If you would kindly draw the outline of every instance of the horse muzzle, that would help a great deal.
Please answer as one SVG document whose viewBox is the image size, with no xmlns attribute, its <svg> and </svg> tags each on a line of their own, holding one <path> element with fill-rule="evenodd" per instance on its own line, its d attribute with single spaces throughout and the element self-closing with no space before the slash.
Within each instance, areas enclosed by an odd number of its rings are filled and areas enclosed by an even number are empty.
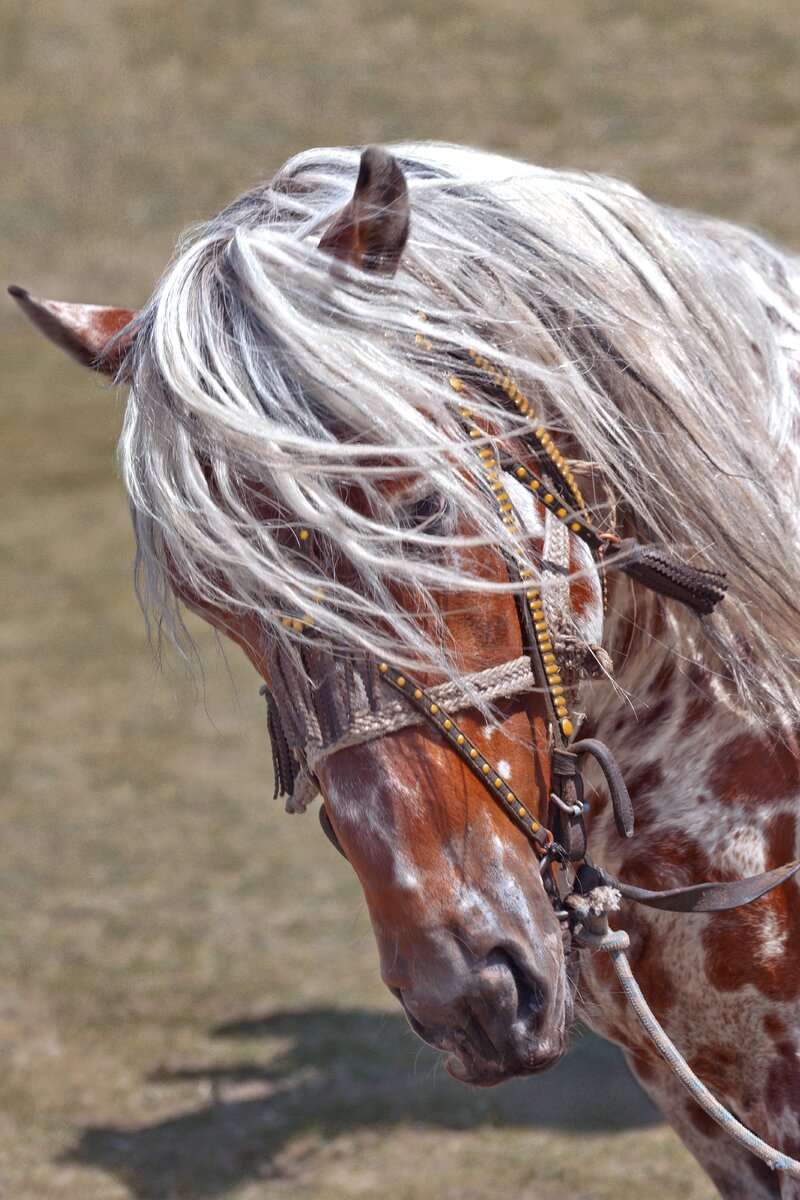
<svg viewBox="0 0 800 1200">
<path fill-rule="evenodd" d="M 499 947 L 447 977 L 441 969 L 426 972 L 421 983 L 412 989 L 388 985 L 402 1005 L 412 1030 L 429 1044 L 450 1054 L 445 1068 L 459 1080 L 477 1086 L 491 1086 L 512 1077 L 540 1072 L 555 1063 L 565 1050 L 570 1002 L 564 979 L 548 980 L 526 958 Z"/>
</svg>

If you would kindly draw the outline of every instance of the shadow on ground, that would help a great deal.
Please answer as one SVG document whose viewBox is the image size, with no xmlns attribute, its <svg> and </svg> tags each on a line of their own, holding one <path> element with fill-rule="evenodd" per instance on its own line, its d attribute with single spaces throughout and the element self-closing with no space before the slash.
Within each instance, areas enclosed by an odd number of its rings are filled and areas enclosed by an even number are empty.
<svg viewBox="0 0 800 1200">
<path fill-rule="evenodd" d="M 402 1124 L 459 1131 L 487 1125 L 565 1129 L 575 1132 L 641 1128 L 662 1119 L 630 1075 L 618 1050 L 593 1035 L 579 1030 L 565 1059 L 543 1077 L 515 1081 L 491 1090 L 472 1090 L 452 1080 L 441 1068 L 442 1057 L 417 1043 L 402 1017 L 372 1011 L 320 1008 L 302 1011 L 287 1011 L 232 1022 L 214 1029 L 208 1060 L 161 1068 L 148 1078 L 148 1086 L 197 1087 L 200 1104 L 147 1126 L 136 1128 L 88 1126 L 63 1160 L 112 1172 L 141 1200 L 154 1200 L 191 1191 L 192 1195 L 213 1198 L 245 1180 L 281 1177 L 283 1147 L 305 1133 L 324 1139 Z"/>
</svg>

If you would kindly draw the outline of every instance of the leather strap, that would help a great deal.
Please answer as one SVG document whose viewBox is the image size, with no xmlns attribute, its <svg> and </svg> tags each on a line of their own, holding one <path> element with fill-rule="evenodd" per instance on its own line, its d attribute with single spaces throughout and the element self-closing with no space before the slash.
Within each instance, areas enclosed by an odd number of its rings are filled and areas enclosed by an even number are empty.
<svg viewBox="0 0 800 1200">
<path fill-rule="evenodd" d="M 661 891 L 653 891 L 634 887 L 616 879 L 603 869 L 588 861 L 578 872 L 576 891 L 585 895 L 596 886 L 608 886 L 617 890 L 624 898 L 646 906 L 667 911 L 701 913 L 731 910 L 753 902 L 787 881 L 800 870 L 800 860 L 795 860 L 771 871 L 729 882 L 709 882 Z"/>
<path fill-rule="evenodd" d="M 631 839 L 634 831 L 634 816 L 632 803 L 622 774 L 609 748 L 598 739 L 587 738 L 573 744 L 572 751 L 579 756 L 589 753 L 598 762 L 604 774 L 611 798 L 616 826 L 619 836 L 624 839 Z"/>
</svg>

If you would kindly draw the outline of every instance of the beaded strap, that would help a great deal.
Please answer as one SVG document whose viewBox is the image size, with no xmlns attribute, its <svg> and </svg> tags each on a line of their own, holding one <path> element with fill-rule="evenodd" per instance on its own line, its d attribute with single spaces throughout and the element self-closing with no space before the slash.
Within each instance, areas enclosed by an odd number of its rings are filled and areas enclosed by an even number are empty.
<svg viewBox="0 0 800 1200">
<path fill-rule="evenodd" d="M 422 685 L 401 670 L 383 661 L 378 667 L 383 680 L 387 683 L 439 730 L 461 760 L 483 784 L 518 826 L 534 843 L 538 853 L 544 855 L 553 841 L 553 835 L 529 810 L 519 799 L 493 765 L 477 748 L 448 713 L 433 698 Z"/>
<path fill-rule="evenodd" d="M 574 726 L 567 705 L 561 670 L 557 661 L 539 586 L 531 586 L 526 590 L 524 601 L 530 615 L 542 676 L 559 731 L 567 739 L 574 734 Z M 519 536 L 521 532 L 513 506 L 500 477 L 499 465 L 491 450 L 484 446 L 478 452 L 485 479 L 498 504 L 502 522 L 513 537 Z M 510 552 L 515 562 L 516 572 L 522 582 L 528 581 L 533 574 L 527 555 L 521 543 L 515 540 L 512 544 Z M 463 406 L 459 411 L 461 416 L 470 421 L 469 437 L 486 439 L 488 433 L 471 423 L 472 410 Z M 449 381 L 455 391 L 459 392 L 464 388 L 461 380 L 454 376 Z M 542 486 L 540 481 L 534 479 L 530 487 L 538 493 Z M 547 501 L 553 501 L 552 495 L 546 494 Z"/>
</svg>

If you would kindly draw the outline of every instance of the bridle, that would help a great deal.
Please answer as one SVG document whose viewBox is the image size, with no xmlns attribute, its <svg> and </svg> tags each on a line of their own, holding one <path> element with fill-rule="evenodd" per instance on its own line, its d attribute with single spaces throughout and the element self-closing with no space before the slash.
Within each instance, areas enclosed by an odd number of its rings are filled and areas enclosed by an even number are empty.
<svg viewBox="0 0 800 1200">
<path fill-rule="evenodd" d="M 494 493 L 510 542 L 504 554 L 510 579 L 519 585 L 515 595 L 524 651 L 529 660 L 535 689 L 544 699 L 550 746 L 550 792 L 537 812 L 511 788 L 493 762 L 469 739 L 442 700 L 401 667 L 385 661 L 377 665 L 377 677 L 428 723 L 530 842 L 538 860 L 544 887 L 574 951 L 608 951 L 623 991 L 637 1017 L 674 1074 L 704 1111 L 740 1144 L 776 1170 L 800 1180 L 800 1163 L 767 1143 L 738 1121 L 702 1083 L 659 1024 L 634 978 L 626 953 L 631 941 L 624 929 L 610 929 L 609 918 L 622 898 L 659 909 L 696 913 L 724 911 L 748 904 L 790 879 L 800 868 L 800 859 L 773 870 L 732 882 L 709 882 L 656 892 L 637 888 L 618 880 L 594 862 L 588 850 L 581 769 L 586 755 L 596 759 L 606 780 L 618 835 L 631 839 L 634 831 L 633 807 L 621 772 L 608 746 L 596 739 L 572 740 L 576 729 L 568 708 L 564 680 L 541 591 L 520 541 L 521 531 L 505 479 L 509 471 L 534 494 L 545 509 L 591 549 L 602 578 L 604 612 L 607 600 L 605 568 L 611 563 L 648 588 L 679 601 L 702 614 L 710 614 L 724 596 L 727 587 L 723 574 L 687 565 L 661 549 L 599 533 L 564 459 L 543 427 L 535 427 L 533 443 L 538 472 L 507 454 L 501 469 L 499 449 L 491 449 L 491 435 L 474 423 L 472 410 L 463 406 L 459 412 L 477 446 L 483 485 Z M 511 380 L 476 352 L 469 352 L 474 368 L 488 376 L 490 385 L 512 401 L 520 413 L 532 422 L 531 404 Z M 293 768 L 275 703 L 268 689 L 263 689 L 268 701 L 276 778 L 293 780 Z M 328 837 L 346 859 L 323 803 L 319 818 Z M 465 389 L 461 376 L 452 375 L 449 382 L 457 393 Z M 431 351 L 431 342 L 417 334 L 417 342 Z"/>
<path fill-rule="evenodd" d="M 379 677 L 429 724 L 531 843 L 538 860 L 545 888 L 560 918 L 569 920 L 568 893 L 582 895 L 599 886 L 613 887 L 626 899 L 657 908 L 689 912 L 722 911 L 749 903 L 786 881 L 800 868 L 800 861 L 735 882 L 698 884 L 660 891 L 640 889 L 619 881 L 594 862 L 588 850 L 582 769 L 586 756 L 595 759 L 606 781 L 618 836 L 629 840 L 634 834 L 634 810 L 624 779 L 610 749 L 595 737 L 572 741 L 575 728 L 567 703 L 565 684 L 540 587 L 534 584 L 528 551 L 518 539 L 524 535 L 502 476 L 511 473 L 559 521 L 590 548 L 600 571 L 606 601 L 605 573 L 609 565 L 622 570 L 639 583 L 708 615 L 723 598 L 727 585 L 723 574 L 685 564 L 662 549 L 599 533 L 566 462 L 547 431 L 534 423 L 532 406 L 518 386 L 481 355 L 470 351 L 472 365 L 533 427 L 533 448 L 538 471 L 505 453 L 502 468 L 488 432 L 476 424 L 469 406 L 458 409 L 477 450 L 482 485 L 492 491 L 509 538 L 505 556 L 510 580 L 521 584 L 516 596 L 524 652 L 529 658 L 537 689 L 544 699 L 550 746 L 551 793 L 536 810 L 508 784 L 494 763 L 470 740 L 451 713 L 409 671 L 388 662 L 378 663 Z M 344 854 L 323 804 L 320 811 L 321 825 L 338 850 Z M 450 375 L 449 384 L 460 395 L 465 389 L 462 376 Z M 571 889 L 559 878 L 569 866 L 574 874 Z M 417 342 L 430 351 L 431 343 L 417 335 Z"/>
</svg>

